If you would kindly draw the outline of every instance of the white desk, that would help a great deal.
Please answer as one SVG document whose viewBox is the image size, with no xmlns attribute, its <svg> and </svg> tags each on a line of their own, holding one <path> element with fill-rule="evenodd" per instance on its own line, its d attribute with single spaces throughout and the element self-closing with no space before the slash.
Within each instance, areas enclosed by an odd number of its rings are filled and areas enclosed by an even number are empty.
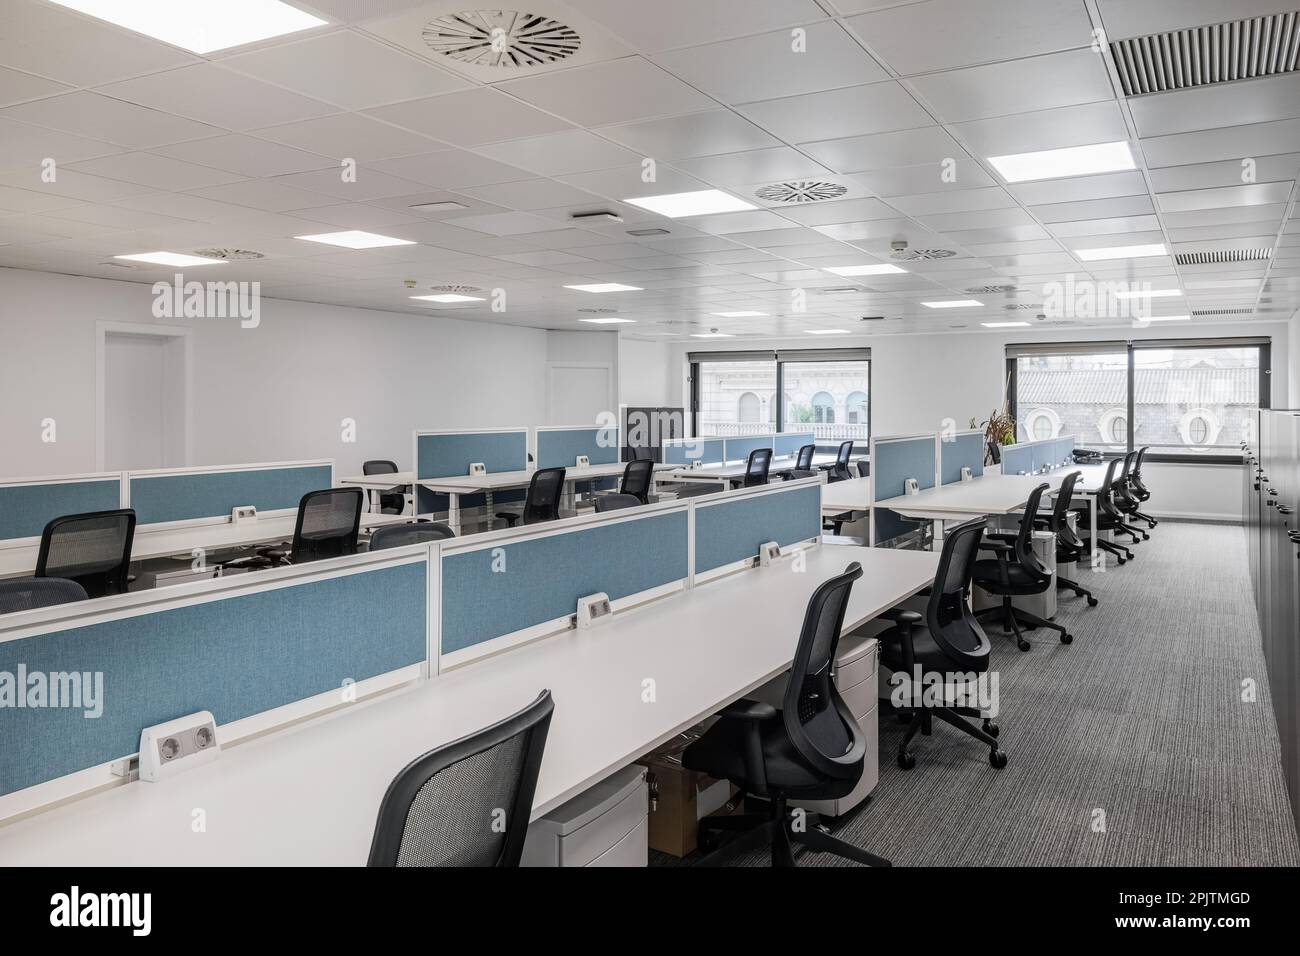
<svg viewBox="0 0 1300 956">
<path fill-rule="evenodd" d="M 1045 482 L 1054 487 L 1059 486 L 1061 478 L 1057 476 L 1014 476 L 986 475 L 967 482 L 957 482 L 921 490 L 917 494 L 897 496 L 875 502 L 877 507 L 889 509 L 907 517 L 941 519 L 1010 514 L 1023 508 L 1035 488 Z"/>
<path fill-rule="evenodd" d="M 939 557 L 933 553 L 822 546 L 808 551 L 805 573 L 794 573 L 788 563 L 742 572 L 623 613 L 592 631 L 567 632 L 443 674 L 409 688 L 231 748 L 214 761 L 159 783 L 132 782 L 0 827 L 0 863 L 7 865 L 361 865 L 366 860 L 381 797 L 394 777 L 412 758 L 518 711 L 548 687 L 556 703 L 534 802 L 534 817 L 549 811 L 599 780 L 788 668 L 796 647 L 808 597 L 819 584 L 858 560 L 865 574 L 854 584 L 844 623 L 847 632 L 932 583 Z M 193 809 L 206 811 L 207 833 L 191 832 Z M 644 703 L 642 681 L 656 680 L 657 702 Z"/>
<path fill-rule="evenodd" d="M 747 466 L 747 462 L 734 462 L 703 466 L 699 468 L 692 468 L 681 466 L 672 466 L 669 478 L 674 481 L 718 482 L 723 481 L 738 481 L 744 478 Z M 777 458 L 773 458 L 769 467 L 769 475 L 780 475 L 795 469 L 797 462 L 796 456 L 784 456 Z M 827 469 L 835 465 L 837 458 L 832 454 L 814 455 L 812 464 L 814 469 Z M 868 455 L 855 455 L 850 460 L 850 465 L 869 460 Z"/>
<path fill-rule="evenodd" d="M 134 537 L 131 557 L 133 561 L 176 555 L 190 555 L 196 548 L 210 552 L 258 544 L 292 539 L 296 524 L 296 511 L 287 514 L 267 517 L 258 517 L 255 521 L 236 524 L 227 519 L 223 522 L 159 530 L 138 529 Z M 14 548 L 0 548 L 0 578 L 30 575 L 35 570 L 40 544 Z M 362 513 L 361 524 L 362 529 L 412 520 L 409 516 L 399 516 Z"/>
<path fill-rule="evenodd" d="M 823 515 L 837 514 L 853 511 L 868 511 L 872 505 L 871 478 L 857 478 L 836 482 L 829 482 L 823 485 L 821 511 Z"/>
</svg>

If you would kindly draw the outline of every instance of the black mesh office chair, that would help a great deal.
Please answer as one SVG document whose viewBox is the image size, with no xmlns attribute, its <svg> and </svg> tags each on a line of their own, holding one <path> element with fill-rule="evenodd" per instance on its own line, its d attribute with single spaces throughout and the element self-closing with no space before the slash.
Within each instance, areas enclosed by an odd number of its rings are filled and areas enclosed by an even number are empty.
<svg viewBox="0 0 1300 956">
<path fill-rule="evenodd" d="M 866 478 L 870 476 L 870 464 L 869 460 L 861 459 L 856 462 L 856 467 L 859 477 Z"/>
<path fill-rule="evenodd" d="M 648 459 L 639 459 L 627 462 L 620 485 L 619 493 L 637 498 L 641 504 L 647 504 L 649 500 L 649 494 L 653 480 L 654 462 Z"/>
<path fill-rule="evenodd" d="M 118 509 L 57 517 L 48 522 L 42 532 L 35 571 L 36 578 L 63 578 L 75 581 L 82 586 L 89 597 L 126 593 L 128 589 L 128 575 L 137 514 L 131 509 Z"/>
<path fill-rule="evenodd" d="M 989 463 L 994 464 L 1001 464 L 1001 447 L 999 443 L 994 441 L 988 441 L 986 445 Z"/>
<path fill-rule="evenodd" d="M 1150 499 L 1151 493 L 1142 480 L 1141 470 L 1145 455 L 1150 446 L 1144 446 L 1138 450 L 1133 466 L 1129 475 L 1128 484 L 1131 493 L 1138 503 L 1139 507 Z M 1158 520 L 1136 509 L 1131 512 L 1131 516 L 1147 523 L 1149 528 L 1154 529 L 1158 523 Z"/>
<path fill-rule="evenodd" d="M 1138 451 L 1131 451 L 1124 456 L 1121 474 L 1115 483 L 1113 495 L 1117 510 L 1127 519 L 1143 520 L 1136 517 L 1141 504 L 1132 489 L 1131 482 L 1132 470 Z M 1123 530 L 1131 536 L 1134 543 L 1139 543 L 1139 534 L 1142 540 L 1150 539 L 1149 533 L 1126 521 Z"/>
<path fill-rule="evenodd" d="M 1004 633 L 1013 633 L 1020 651 L 1029 651 L 1030 645 L 1021 632 L 1021 623 L 1030 628 L 1045 627 L 1059 632 L 1061 643 L 1069 644 L 1074 640 L 1065 627 L 1037 616 L 1011 604 L 1014 596 L 1041 594 L 1052 586 L 1053 574 L 1039 561 L 1032 548 L 1032 536 L 1043 493 L 1051 487 L 1044 482 L 1031 492 L 1020 522 L 1019 530 L 1013 534 L 990 532 L 980 545 L 981 549 L 994 551 L 995 558 L 976 560 L 973 576 L 976 583 L 987 592 L 1002 598 L 1001 605 L 976 612 L 977 618 L 995 614 L 1002 616 Z"/>
<path fill-rule="evenodd" d="M 595 509 L 597 513 L 603 513 L 641 506 L 644 502 L 632 495 L 618 493 L 599 496 L 595 501 Z"/>
<path fill-rule="evenodd" d="M 0 614 L 12 613 L 68 603 L 87 600 L 88 596 L 82 585 L 70 579 L 52 578 L 22 578 L 0 581 Z"/>
<path fill-rule="evenodd" d="M 854 443 L 851 439 L 841 443 L 838 449 L 835 463 L 829 469 L 829 481 L 849 480 L 853 477 L 849 467 Z"/>
<path fill-rule="evenodd" d="M 918 664 L 923 675 L 938 674 L 950 679 L 955 674 L 979 675 L 989 670 L 990 643 L 968 605 L 970 588 L 985 525 L 984 518 L 961 523 L 946 532 L 935 580 L 930 590 L 924 614 L 899 606 L 880 616 L 895 623 L 895 627 L 877 636 L 881 643 L 881 662 L 896 674 L 901 674 L 913 681 Z M 894 707 L 901 717 L 909 721 L 908 729 L 897 750 L 897 764 L 906 771 L 916 765 L 909 746 L 918 734 L 931 735 L 933 716 L 989 746 L 989 763 L 996 768 L 1006 767 L 1007 757 L 998 747 L 999 728 L 987 717 L 978 729 L 962 716 L 979 716 L 978 708 L 932 701 L 926 688 L 912 686 L 911 706 Z"/>
<path fill-rule="evenodd" d="M 299 564 L 357 553 L 360 522 L 364 501 L 363 490 L 357 487 L 325 489 L 309 492 L 301 498 L 298 508 L 294 535 L 287 551 L 283 545 L 258 549 L 253 557 L 238 559 L 225 564 L 226 568 L 255 570 L 290 564 Z"/>
<path fill-rule="evenodd" d="M 806 478 L 817 477 L 818 472 L 814 470 L 805 470 L 795 468 L 781 473 L 781 477 L 783 481 L 789 481 L 802 479 Z"/>
<path fill-rule="evenodd" d="M 813 470 L 813 460 L 815 453 L 816 444 L 809 444 L 800 447 L 797 454 L 796 458 L 795 469 L 803 471 L 809 471 Z"/>
<path fill-rule="evenodd" d="M 369 550 L 374 551 L 439 540 L 455 538 L 454 530 L 447 525 L 439 522 L 419 522 L 388 525 L 377 528 L 370 535 Z"/>
<path fill-rule="evenodd" d="M 743 487 L 759 486 L 768 484 L 769 470 L 772 457 L 772 450 L 768 448 L 760 448 L 752 450 L 748 457 L 743 483 Z"/>
<path fill-rule="evenodd" d="M 395 486 L 379 493 L 381 513 L 390 514 L 403 514 L 406 509 L 405 486 Z M 398 472 L 398 468 L 395 462 L 388 460 L 369 460 L 363 463 L 363 475 L 393 474 Z"/>
<path fill-rule="evenodd" d="M 714 844 L 717 831 L 743 831 L 723 852 L 733 852 L 769 844 L 773 866 L 794 866 L 791 841 L 868 865 L 889 866 L 889 861 L 832 837 L 814 825 L 794 829 L 786 807 L 789 799 L 832 799 L 850 794 L 862 775 L 867 744 L 864 734 L 837 690 L 831 675 L 852 583 L 863 575 L 856 561 L 841 574 L 819 585 L 809 601 L 781 709 L 743 698 L 723 710 L 714 726 L 682 752 L 683 767 L 736 783 L 743 792 L 771 799 L 769 814 L 708 818 L 701 821 L 701 843 L 707 848 Z M 703 863 L 715 863 L 720 857 L 710 856 Z"/>
<path fill-rule="evenodd" d="M 522 711 L 482 730 L 424 754 L 403 769 L 391 783 L 380 806 L 368 862 L 371 867 L 518 867 L 529 825 L 535 789 L 554 705 L 548 690 Z"/>
<path fill-rule="evenodd" d="M 559 518 L 559 506 L 565 483 L 566 468 L 561 467 L 536 470 L 531 478 L 522 512 L 498 512 L 496 518 L 506 521 L 508 527 L 514 527 L 521 517 L 524 524 L 555 520 Z"/>
<path fill-rule="evenodd" d="M 654 448 L 648 447 L 629 447 L 629 461 L 654 461 Z"/>
<path fill-rule="evenodd" d="M 1083 473 L 1075 471 L 1065 476 L 1055 497 L 1053 508 L 1047 516 L 1040 514 L 1035 517 L 1035 527 L 1053 532 L 1055 538 L 1057 567 L 1056 588 L 1072 590 L 1077 596 L 1086 597 L 1089 606 L 1097 606 L 1098 602 L 1090 590 L 1084 588 L 1075 581 L 1062 576 L 1059 570 L 1062 564 L 1084 562 L 1090 565 L 1090 551 L 1084 541 L 1071 529 L 1068 518 L 1071 512 L 1073 489 Z"/>
<path fill-rule="evenodd" d="M 1116 472 L 1121 464 L 1121 458 L 1111 458 L 1108 464 L 1104 479 L 1095 496 L 1094 506 L 1098 509 L 1096 521 L 1098 533 L 1109 531 L 1114 538 L 1115 533 L 1125 531 L 1124 515 L 1119 511 L 1115 503 L 1113 490 L 1117 481 Z M 1134 559 L 1133 551 L 1117 542 L 1098 539 L 1095 543 L 1085 537 L 1090 553 L 1094 547 L 1116 556 L 1118 563 L 1122 566 L 1126 561 Z M 1080 511 L 1079 529 L 1088 528 L 1086 512 Z"/>
</svg>

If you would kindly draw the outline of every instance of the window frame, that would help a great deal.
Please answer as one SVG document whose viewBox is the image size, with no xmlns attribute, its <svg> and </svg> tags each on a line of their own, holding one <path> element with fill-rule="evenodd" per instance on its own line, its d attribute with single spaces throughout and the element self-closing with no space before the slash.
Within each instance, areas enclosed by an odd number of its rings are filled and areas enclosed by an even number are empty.
<svg viewBox="0 0 1300 956">
<path fill-rule="evenodd" d="M 1008 343 L 1005 349 L 1008 412 L 1018 424 L 1017 389 L 1018 359 L 1030 355 L 1099 354 L 1123 351 L 1127 356 L 1127 382 L 1125 408 L 1127 423 L 1127 442 L 1125 451 L 1104 453 L 1106 457 L 1121 457 L 1135 450 L 1136 409 L 1135 404 L 1136 355 L 1138 351 L 1153 349 L 1259 348 L 1258 409 L 1271 409 L 1271 337 L 1253 337 L 1157 338 L 1050 343 Z M 1239 465 L 1243 462 L 1242 456 L 1234 454 L 1159 453 L 1153 450 L 1144 460 L 1152 462 Z"/>
</svg>

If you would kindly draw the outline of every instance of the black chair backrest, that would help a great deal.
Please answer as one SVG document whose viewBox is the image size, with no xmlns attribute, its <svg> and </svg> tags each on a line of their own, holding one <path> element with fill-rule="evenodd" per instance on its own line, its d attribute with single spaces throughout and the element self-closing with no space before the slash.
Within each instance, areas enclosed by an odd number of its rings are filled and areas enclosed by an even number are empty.
<svg viewBox="0 0 1300 956">
<path fill-rule="evenodd" d="M 388 525 L 377 528 L 370 534 L 369 550 L 374 551 L 456 537 L 453 529 L 445 524 L 437 522 L 419 522 Z"/>
<path fill-rule="evenodd" d="M 812 470 L 816 444 L 809 444 L 801 447 L 797 454 L 795 467 L 799 470 Z"/>
<path fill-rule="evenodd" d="M 548 689 L 525 709 L 482 730 L 424 754 L 402 770 L 391 783 L 381 802 L 368 862 L 368 866 L 518 866 L 529 824 L 536 784 L 554 705 Z"/>
<path fill-rule="evenodd" d="M 629 461 L 654 461 L 654 450 L 650 447 L 629 447 Z"/>
<path fill-rule="evenodd" d="M 638 459 L 627 463 L 620 486 L 619 493 L 637 498 L 640 503 L 646 504 L 653 479 L 654 462 L 649 459 Z"/>
<path fill-rule="evenodd" d="M 841 443 L 838 449 L 835 463 L 831 470 L 831 477 L 835 480 L 848 480 L 852 478 L 849 466 L 854 444 L 853 440 L 848 440 Z"/>
<path fill-rule="evenodd" d="M 857 462 L 856 465 L 859 477 L 865 478 L 870 476 L 870 464 L 869 460 L 863 459 Z"/>
<path fill-rule="evenodd" d="M 1084 547 L 1083 542 L 1070 527 L 1068 518 L 1075 486 L 1082 476 L 1082 472 L 1074 471 L 1064 477 L 1055 497 L 1054 506 L 1049 521 L 1049 528 L 1056 535 L 1059 542 L 1072 549 L 1080 549 Z"/>
<path fill-rule="evenodd" d="M 324 489 L 307 493 L 300 499 L 290 561 L 296 564 L 357 553 L 359 528 L 364 499 L 363 490 L 358 487 Z"/>
<path fill-rule="evenodd" d="M 397 473 L 398 469 L 396 463 L 390 460 L 368 460 L 363 463 L 363 475 L 367 476 L 371 475 Z"/>
<path fill-rule="evenodd" d="M 856 779 L 861 775 L 867 740 L 831 678 L 852 585 L 863 573 L 860 564 L 852 562 L 843 573 L 819 585 L 809 601 L 783 701 L 782 715 L 786 734 L 802 758 L 816 771 L 832 779 Z"/>
<path fill-rule="evenodd" d="M 555 520 L 559 519 L 559 506 L 565 482 L 566 469 L 562 467 L 537 469 L 531 478 L 523 511 L 523 523 Z"/>
<path fill-rule="evenodd" d="M 927 626 L 935 642 L 957 668 L 983 670 L 986 666 L 991 645 L 968 604 L 973 573 L 985 527 L 985 519 L 979 518 L 962 523 L 946 531 L 935 580 L 931 590 L 926 612 Z"/>
<path fill-rule="evenodd" d="M 747 462 L 746 469 L 743 483 L 745 487 L 767 485 L 772 453 L 772 448 L 758 448 L 750 452 Z"/>
<path fill-rule="evenodd" d="M 118 509 L 57 517 L 45 525 L 41 538 L 35 573 L 37 578 L 67 578 L 79 583 L 90 598 L 126 592 L 136 517 L 133 509 Z"/>
<path fill-rule="evenodd" d="M 1030 494 L 1021 518 L 1020 524 L 1013 547 L 1016 562 L 1039 581 L 1050 580 L 1050 573 L 1033 552 L 1032 544 L 1034 528 L 1034 520 L 1038 513 L 1043 493 L 1050 489 L 1050 484 L 1045 482 L 1036 487 Z"/>
<path fill-rule="evenodd" d="M 999 443 L 994 441 L 990 441 L 986 443 L 987 445 L 989 459 L 992 464 L 1001 464 L 1001 447 Z"/>
<path fill-rule="evenodd" d="M 59 578 L 20 578 L 0 582 L 0 614 L 17 612 L 85 600 L 89 597 L 86 591 L 77 581 Z"/>
<path fill-rule="evenodd" d="M 1119 457 L 1109 459 L 1102 485 L 1097 494 L 1096 503 L 1100 513 L 1104 513 L 1112 517 L 1121 517 L 1114 501 L 1114 492 L 1117 479 L 1115 473 L 1123 461 Z"/>
<path fill-rule="evenodd" d="M 1132 469 L 1134 460 L 1137 454 L 1137 451 L 1129 451 L 1123 458 L 1123 469 L 1120 478 L 1121 484 L 1126 484 L 1130 476 Z"/>
<path fill-rule="evenodd" d="M 1144 458 L 1149 446 L 1144 446 L 1138 450 L 1134 464 L 1130 474 L 1130 482 L 1136 490 L 1141 498 L 1145 500 L 1151 496 L 1149 490 L 1144 484 L 1141 471 Z"/>
<path fill-rule="evenodd" d="M 602 513 L 629 508 L 639 507 L 644 503 L 634 495 L 618 493 L 600 496 L 596 498 L 595 509 L 597 513 Z"/>
</svg>

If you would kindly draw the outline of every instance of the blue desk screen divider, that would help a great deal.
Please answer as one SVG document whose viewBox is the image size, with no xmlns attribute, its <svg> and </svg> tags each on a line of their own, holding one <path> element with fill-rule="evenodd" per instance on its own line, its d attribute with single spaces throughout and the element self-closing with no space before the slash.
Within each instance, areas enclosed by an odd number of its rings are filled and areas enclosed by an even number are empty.
<svg viewBox="0 0 1300 956">
<path fill-rule="evenodd" d="M 0 795 L 136 753 L 142 728 L 206 709 L 221 725 L 342 687 L 345 680 L 359 681 L 427 660 L 427 561 L 377 568 L 165 610 L 158 610 L 0 643 L 0 672 L 36 674 L 102 674 L 102 715 L 88 719 L 82 707 L 0 707 Z"/>
<path fill-rule="evenodd" d="M 695 573 L 699 574 L 749 558 L 757 557 L 761 545 L 772 540 L 784 547 L 806 540 L 819 538 L 821 533 L 821 487 L 819 483 L 792 487 L 777 492 L 723 497 L 715 502 L 697 504 L 695 515 Z"/>
<path fill-rule="evenodd" d="M 774 445 L 775 435 L 761 435 L 725 439 L 723 456 L 725 460 L 731 462 L 746 461 L 751 453 L 755 450 L 763 448 L 772 449 Z"/>
<path fill-rule="evenodd" d="M 905 494 L 905 479 L 916 478 L 919 491 L 934 487 L 936 467 L 935 435 L 926 435 L 917 437 L 876 441 L 874 448 L 874 457 L 871 463 L 874 498 L 877 502 Z M 873 532 L 875 542 L 879 543 L 896 537 L 915 526 L 908 524 L 897 514 L 884 508 L 877 508 L 874 513 Z"/>
<path fill-rule="evenodd" d="M 983 433 L 956 434 L 951 440 L 940 440 L 940 466 L 941 484 L 950 484 L 961 480 L 961 468 L 966 467 L 971 469 L 972 476 L 977 478 L 982 476 L 985 441 Z"/>
<path fill-rule="evenodd" d="M 1056 445 L 1055 440 L 1044 440 L 1031 444 L 1031 463 L 1032 469 L 1036 473 L 1047 467 L 1055 464 L 1054 452 Z"/>
<path fill-rule="evenodd" d="M 576 613 L 578 598 L 602 591 L 614 600 L 688 578 L 688 517 L 685 509 L 625 521 L 600 523 L 566 532 L 441 556 L 442 602 L 441 652 L 446 654 Z"/>
<path fill-rule="evenodd" d="M 1033 453 L 1032 446 L 1027 444 L 1012 445 L 1003 447 L 1002 452 L 1001 470 L 1004 475 L 1030 474 L 1033 469 Z"/>
<path fill-rule="evenodd" d="M 89 478 L 64 482 L 38 482 L 0 486 L 0 539 L 37 537 L 41 535 L 46 524 L 54 518 L 72 514 L 116 509 L 120 507 L 121 495 L 121 478 Z"/>
<path fill-rule="evenodd" d="M 816 443 L 814 433 L 810 432 L 798 432 L 796 433 L 784 433 L 776 435 L 774 443 L 774 455 L 779 457 L 796 455 L 803 446 Z"/>
<path fill-rule="evenodd" d="M 618 463 L 620 451 L 617 429 L 592 428 L 536 429 L 536 468 L 564 467 L 568 468 L 575 467 L 577 456 L 586 455 L 592 465 Z"/>
<path fill-rule="evenodd" d="M 244 469 L 198 473 L 148 475 L 129 474 L 130 505 L 136 512 L 139 525 L 228 516 L 236 506 L 255 505 L 260 513 L 297 508 L 302 497 L 309 492 L 331 487 L 332 467 L 327 464 L 270 468 Z"/>
<path fill-rule="evenodd" d="M 528 468 L 528 431 L 524 429 L 502 431 L 416 434 L 416 478 L 439 478 L 468 476 L 470 463 L 482 462 L 490 473 L 522 471 Z M 423 514 L 445 511 L 449 505 L 447 497 L 423 488 L 417 488 L 417 512 Z M 460 500 L 461 507 L 479 507 L 486 501 L 485 495 L 463 496 Z M 512 492 L 494 493 L 494 500 L 499 503 L 522 499 L 524 494 Z"/>
<path fill-rule="evenodd" d="M 1070 463 L 1075 446 L 1075 439 L 1073 435 L 1056 438 L 1056 450 L 1054 454 L 1054 461 Z"/>
<path fill-rule="evenodd" d="M 663 458 L 664 463 L 672 465 L 689 465 L 699 459 L 704 465 L 719 464 L 724 461 L 724 441 L 720 439 L 699 438 L 665 441 L 662 446 Z"/>
</svg>

